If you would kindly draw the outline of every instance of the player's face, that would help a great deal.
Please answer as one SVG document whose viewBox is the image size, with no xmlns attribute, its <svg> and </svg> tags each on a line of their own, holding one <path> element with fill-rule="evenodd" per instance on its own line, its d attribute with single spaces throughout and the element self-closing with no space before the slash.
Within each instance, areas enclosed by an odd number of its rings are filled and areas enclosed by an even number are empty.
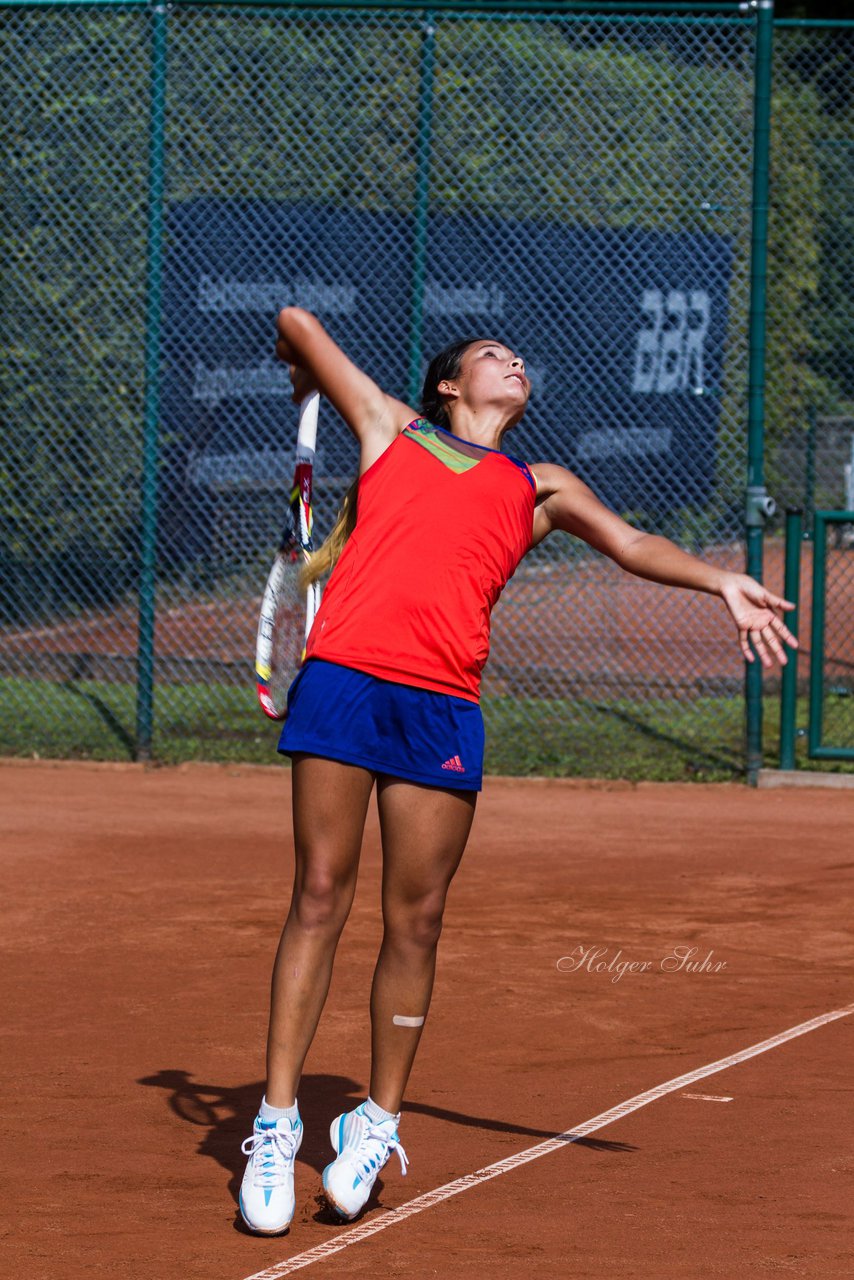
<svg viewBox="0 0 854 1280">
<path fill-rule="evenodd" d="M 530 394 L 530 383 L 525 372 L 524 360 L 501 343 L 483 340 L 475 343 L 465 351 L 462 357 L 458 381 L 464 397 L 473 407 L 496 403 L 523 410 Z"/>
</svg>

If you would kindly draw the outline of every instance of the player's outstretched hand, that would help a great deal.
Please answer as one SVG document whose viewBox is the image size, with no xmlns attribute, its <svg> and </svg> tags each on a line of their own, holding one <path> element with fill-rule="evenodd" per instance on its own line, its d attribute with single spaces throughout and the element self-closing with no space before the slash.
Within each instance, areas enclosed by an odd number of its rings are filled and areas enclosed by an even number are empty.
<svg viewBox="0 0 854 1280">
<path fill-rule="evenodd" d="M 747 575 L 727 573 L 721 586 L 720 593 L 738 629 L 740 647 L 747 661 L 754 662 L 751 642 L 764 667 L 771 667 L 775 657 L 782 666 L 787 662 L 784 644 L 796 649 L 799 643 L 782 621 L 779 611 L 795 609 L 795 605 L 776 595 Z"/>
</svg>

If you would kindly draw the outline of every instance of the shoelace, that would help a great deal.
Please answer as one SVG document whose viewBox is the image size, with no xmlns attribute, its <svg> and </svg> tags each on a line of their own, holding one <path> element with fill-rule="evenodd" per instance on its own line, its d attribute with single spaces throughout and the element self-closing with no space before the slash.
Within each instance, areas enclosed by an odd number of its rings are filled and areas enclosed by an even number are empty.
<svg viewBox="0 0 854 1280">
<path fill-rule="evenodd" d="M 379 1124 L 369 1124 L 362 1136 L 355 1162 L 361 1177 L 367 1177 L 375 1169 L 382 1165 L 387 1152 L 396 1152 L 400 1161 L 402 1175 L 406 1176 L 408 1161 L 404 1148 L 397 1138 L 388 1134 Z M 371 1141 L 382 1145 L 379 1152 L 369 1148 Z"/>
<path fill-rule="evenodd" d="M 254 1182 L 262 1187 L 273 1187 L 283 1184 L 286 1164 L 294 1157 L 298 1131 L 284 1132 L 272 1128 L 255 1132 L 241 1144 L 241 1149 L 244 1154 L 253 1158 Z"/>
</svg>

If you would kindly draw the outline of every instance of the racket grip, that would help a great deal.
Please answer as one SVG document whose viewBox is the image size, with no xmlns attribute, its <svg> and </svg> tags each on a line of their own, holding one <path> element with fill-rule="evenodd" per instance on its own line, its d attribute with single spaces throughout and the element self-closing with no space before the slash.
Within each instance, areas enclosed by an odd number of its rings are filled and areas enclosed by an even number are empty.
<svg viewBox="0 0 854 1280">
<path fill-rule="evenodd" d="M 297 443 L 297 452 L 310 451 L 313 456 L 316 447 L 316 443 L 320 396 L 318 391 L 312 391 L 301 401 L 300 410 Z"/>
</svg>

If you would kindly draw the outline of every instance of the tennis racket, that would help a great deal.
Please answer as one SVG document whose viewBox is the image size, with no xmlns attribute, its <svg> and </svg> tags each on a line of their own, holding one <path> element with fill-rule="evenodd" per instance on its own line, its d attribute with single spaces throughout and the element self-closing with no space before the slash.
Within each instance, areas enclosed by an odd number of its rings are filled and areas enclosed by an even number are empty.
<svg viewBox="0 0 854 1280">
<path fill-rule="evenodd" d="M 273 720 L 283 720 L 286 714 L 288 689 L 304 658 L 306 641 L 320 602 L 320 586 L 315 582 L 306 593 L 299 585 L 299 574 L 312 549 L 312 488 L 319 403 L 319 394 L 313 391 L 301 402 L 294 477 L 289 501 L 288 522 L 265 587 L 257 632 L 255 665 L 257 693 L 262 710 Z"/>
</svg>

